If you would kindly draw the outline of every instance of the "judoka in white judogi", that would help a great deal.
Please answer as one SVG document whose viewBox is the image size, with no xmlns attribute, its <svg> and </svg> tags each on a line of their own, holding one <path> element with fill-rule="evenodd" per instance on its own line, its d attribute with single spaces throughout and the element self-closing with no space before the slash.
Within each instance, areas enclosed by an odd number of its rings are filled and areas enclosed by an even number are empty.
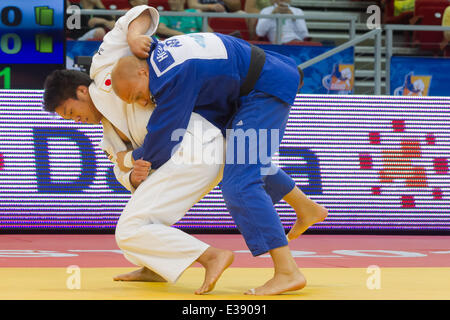
<svg viewBox="0 0 450 320">
<path fill-rule="evenodd" d="M 151 173 L 149 177 L 135 190 L 130 182 L 130 172 L 121 171 L 116 162 L 114 172 L 119 182 L 133 194 L 120 217 L 116 230 L 116 241 L 126 258 L 135 265 L 147 267 L 171 282 L 175 282 L 183 272 L 188 267 L 210 246 L 182 231 L 171 226 L 184 216 L 187 211 L 206 194 L 215 187 L 222 177 L 223 161 L 203 161 L 201 153 L 192 151 L 194 140 L 207 150 L 215 150 L 219 156 L 223 157 L 224 140 L 220 131 L 198 114 L 193 113 L 181 146 L 167 163 Z M 143 144 L 147 131 L 146 126 L 153 111 L 136 104 L 127 104 L 117 97 L 112 89 L 110 74 L 115 62 L 121 57 L 132 55 L 127 42 L 127 31 L 130 23 L 146 10 L 150 12 L 152 24 L 147 34 L 152 35 L 156 30 L 160 16 L 155 8 L 145 6 L 139 6 L 130 10 L 118 20 L 113 30 L 106 35 L 98 52 L 93 58 L 90 75 L 94 81 L 89 88 L 90 95 L 97 108 L 105 117 L 102 121 L 104 136 L 100 147 L 109 154 L 111 161 L 115 162 L 117 153 L 137 148 Z M 124 134 L 131 142 L 127 144 L 120 137 L 115 128 Z"/>
</svg>

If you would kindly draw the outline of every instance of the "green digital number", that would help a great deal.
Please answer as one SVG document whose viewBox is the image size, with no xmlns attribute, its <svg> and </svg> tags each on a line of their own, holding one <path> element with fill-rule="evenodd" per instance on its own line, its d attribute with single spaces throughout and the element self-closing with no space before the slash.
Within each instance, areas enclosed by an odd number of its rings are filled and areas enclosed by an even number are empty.
<svg viewBox="0 0 450 320">
<path fill-rule="evenodd" d="M 4 69 L 0 71 L 0 78 L 3 77 L 4 81 L 3 80 L 4 85 L 4 89 L 10 89 L 11 87 L 11 68 L 9 67 L 5 67 Z"/>
<path fill-rule="evenodd" d="M 22 46 L 22 41 L 20 37 L 17 34 L 13 33 L 7 33 L 9 34 L 4 34 L 1 38 L 0 43 L 0 47 L 3 52 L 7 54 L 15 54 L 19 52 L 21 50 Z M 10 39 L 12 40 L 13 44 L 12 48 L 9 48 L 8 42 L 9 44 Z"/>
</svg>

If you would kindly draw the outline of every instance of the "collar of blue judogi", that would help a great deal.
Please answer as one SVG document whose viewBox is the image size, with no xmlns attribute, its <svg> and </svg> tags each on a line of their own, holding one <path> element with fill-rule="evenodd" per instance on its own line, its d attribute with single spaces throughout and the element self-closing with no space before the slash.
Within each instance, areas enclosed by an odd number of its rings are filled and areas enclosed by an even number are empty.
<svg viewBox="0 0 450 320">
<path fill-rule="evenodd" d="M 156 37 L 152 36 L 151 38 L 151 42 L 149 54 L 149 58 L 148 58 L 149 60 L 152 53 L 156 47 L 159 40 Z M 156 100 L 150 91 L 150 98 L 152 102 L 152 103 L 156 105 Z"/>
<path fill-rule="evenodd" d="M 154 36 L 151 36 L 151 43 L 150 47 L 149 56 L 151 55 L 155 48 L 159 40 Z"/>
</svg>

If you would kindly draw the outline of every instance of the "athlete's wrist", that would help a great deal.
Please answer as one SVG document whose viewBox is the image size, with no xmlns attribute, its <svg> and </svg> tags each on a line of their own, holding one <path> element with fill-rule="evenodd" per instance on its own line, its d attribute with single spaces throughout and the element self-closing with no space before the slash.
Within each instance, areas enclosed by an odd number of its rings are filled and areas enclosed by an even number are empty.
<svg viewBox="0 0 450 320">
<path fill-rule="evenodd" d="M 137 189 L 142 182 L 143 181 L 138 181 L 135 177 L 135 173 L 133 169 L 129 175 L 129 180 L 130 184 L 135 188 L 133 189 Z"/>
</svg>

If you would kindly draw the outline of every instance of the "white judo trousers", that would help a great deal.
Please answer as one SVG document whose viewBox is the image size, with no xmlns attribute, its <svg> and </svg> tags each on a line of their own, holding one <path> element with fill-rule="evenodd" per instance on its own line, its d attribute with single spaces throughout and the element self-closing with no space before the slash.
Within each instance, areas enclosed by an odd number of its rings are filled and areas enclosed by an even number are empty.
<svg viewBox="0 0 450 320">
<path fill-rule="evenodd" d="M 215 187 L 222 178 L 223 165 L 217 164 L 205 164 L 198 153 L 194 153 L 188 136 L 193 134 L 187 132 L 179 150 L 174 154 L 170 160 L 151 174 L 137 189 L 123 211 L 116 228 L 116 242 L 128 260 L 137 265 L 146 267 L 154 271 L 169 281 L 175 282 L 185 269 L 191 265 L 209 246 L 205 243 L 182 231 L 171 226 L 183 217 L 188 210 Z M 220 151 L 223 146 L 222 137 L 217 137 L 212 141 L 205 143 L 202 147 Z M 185 154 L 193 155 L 186 158 Z"/>
<path fill-rule="evenodd" d="M 132 195 L 120 217 L 116 229 L 116 241 L 126 258 L 135 265 L 146 267 L 160 275 L 168 281 L 175 282 L 183 272 L 188 267 L 207 249 L 209 245 L 182 231 L 171 226 L 182 218 L 191 207 L 219 183 L 222 177 L 224 149 L 224 140 L 220 131 L 200 115 L 193 113 L 182 143 L 169 161 L 155 171 L 135 190 L 129 179 L 130 172 L 123 172 L 115 163 L 114 172 L 119 182 L 131 191 Z M 115 28 L 106 35 L 98 53 L 94 56 L 90 74 L 94 82 L 89 88 L 90 95 L 97 108 L 103 115 L 103 139 L 100 147 L 109 155 L 110 160 L 114 163 L 118 152 L 137 148 L 141 146 L 147 133 L 146 127 L 152 111 L 138 105 L 126 104 L 115 95 L 111 87 L 110 74 L 115 62 L 122 57 L 131 54 L 126 39 L 128 25 L 145 10 L 149 10 L 153 21 L 148 34 L 154 34 L 160 16 L 155 9 L 147 6 L 139 6 L 130 10 L 116 22 Z M 205 161 L 202 150 L 209 150 L 209 155 L 222 157 L 222 161 Z M 132 142 L 128 146 L 119 136 L 114 128 L 120 130 Z"/>
</svg>

